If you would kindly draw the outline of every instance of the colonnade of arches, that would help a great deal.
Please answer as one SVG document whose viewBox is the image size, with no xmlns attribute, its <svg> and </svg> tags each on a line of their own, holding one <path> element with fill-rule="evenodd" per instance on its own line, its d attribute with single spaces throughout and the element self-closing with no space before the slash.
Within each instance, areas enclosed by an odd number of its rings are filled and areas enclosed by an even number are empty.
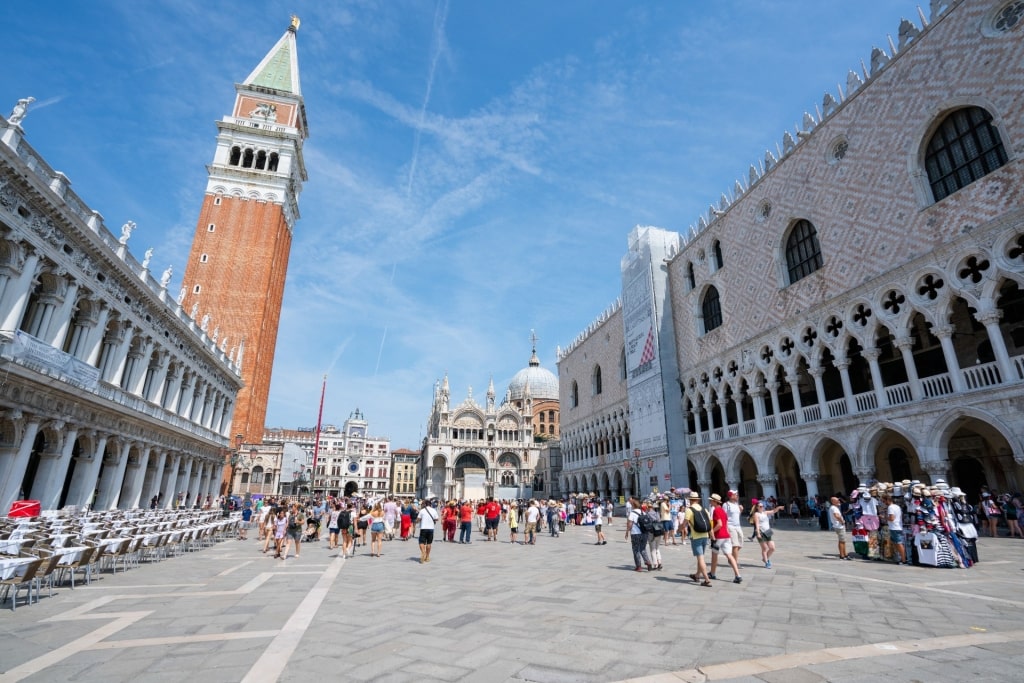
<svg viewBox="0 0 1024 683">
<path fill-rule="evenodd" d="M 40 354 L 50 348 L 64 352 L 66 372 L 87 382 L 101 382 L 223 436 L 230 426 L 235 406 L 235 387 L 228 386 L 184 355 L 191 345 L 179 342 L 169 335 L 160 338 L 144 324 L 134 319 L 130 295 L 122 297 L 126 307 L 124 311 L 107 292 L 95 287 L 97 283 L 81 282 L 66 268 L 48 259 L 30 245 L 9 239 L 0 240 L 0 309 L 3 313 L 0 330 L 18 330 L 22 346 L 40 349 Z"/>
<path fill-rule="evenodd" d="M 733 358 L 719 358 L 703 368 L 695 368 L 682 382 L 689 445 L 700 445 L 908 403 L 1024 381 L 1024 233 L 1009 233 L 989 250 L 972 245 L 946 268 L 929 265 L 903 283 L 882 287 L 875 294 L 853 298 L 842 311 L 814 311 L 815 319 L 778 330 L 776 338 Z"/>
<path fill-rule="evenodd" d="M 883 421 L 860 431 L 842 430 L 821 433 L 802 440 L 797 444 L 776 440 L 755 453 L 742 447 L 729 452 L 715 451 L 702 454 L 691 463 L 691 487 L 701 491 L 703 496 L 737 489 L 742 499 L 775 497 L 782 501 L 837 494 L 847 495 L 860 485 L 876 481 L 918 480 L 931 485 L 940 478 L 964 490 L 970 500 L 976 501 L 983 486 L 999 491 L 1019 491 L 1024 481 L 1024 458 L 1021 454 L 1021 436 L 997 417 L 972 409 L 961 409 L 945 414 L 916 432 L 902 425 Z"/>
<path fill-rule="evenodd" d="M 58 509 L 67 506 L 90 507 L 94 509 L 129 509 L 147 505 L 154 496 L 158 498 L 160 507 L 190 506 L 220 494 L 224 462 L 215 454 L 205 456 L 178 451 L 128 438 L 121 434 L 72 423 L 8 411 L 0 417 L 0 509 L 7 510 L 13 501 L 21 499 L 39 500 L 43 509 Z"/>
<path fill-rule="evenodd" d="M 575 467 L 614 462 L 623 459 L 630 451 L 630 433 L 627 407 L 619 407 L 605 414 L 599 415 L 563 430 L 561 437 L 561 444 L 563 456 L 563 468 L 568 469 Z"/>
</svg>

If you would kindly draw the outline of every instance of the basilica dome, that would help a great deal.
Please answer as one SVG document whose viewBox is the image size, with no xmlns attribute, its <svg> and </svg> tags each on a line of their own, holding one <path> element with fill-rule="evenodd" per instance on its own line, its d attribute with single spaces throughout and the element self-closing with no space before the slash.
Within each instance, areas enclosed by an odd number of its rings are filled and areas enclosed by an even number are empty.
<svg viewBox="0 0 1024 683">
<path fill-rule="evenodd" d="M 559 400 L 559 385 L 557 375 L 540 366 L 540 362 L 534 349 L 528 366 L 515 374 L 510 383 L 508 389 L 510 400 L 523 400 L 527 384 L 529 385 L 530 397 L 535 400 L 548 399 Z"/>
</svg>

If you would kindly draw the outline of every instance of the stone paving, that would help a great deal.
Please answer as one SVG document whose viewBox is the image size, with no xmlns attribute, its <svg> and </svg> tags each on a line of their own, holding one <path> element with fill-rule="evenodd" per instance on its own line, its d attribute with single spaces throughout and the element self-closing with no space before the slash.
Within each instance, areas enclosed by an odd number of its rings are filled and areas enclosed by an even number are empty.
<svg viewBox="0 0 1024 683">
<path fill-rule="evenodd" d="M 741 555 L 744 583 L 733 585 L 731 569 L 720 569 L 713 589 L 701 588 L 686 578 L 695 565 L 688 545 L 665 548 L 663 571 L 634 573 L 623 522 L 617 519 L 606 546 L 597 547 L 590 528 L 572 528 L 558 539 L 542 535 L 535 547 L 486 542 L 475 532 L 471 546 L 436 542 L 430 565 L 421 565 L 415 542 L 385 542 L 383 556 L 375 559 L 361 546 L 355 558 L 343 559 L 323 544 L 303 544 L 301 557 L 280 561 L 260 553 L 256 541 L 234 541 L 116 574 L 105 572 L 86 587 L 60 588 L 34 605 L 0 610 L 0 681 L 307 681 L 315 679 L 354 681 L 534 681 L 539 683 L 634 681 L 786 681 L 1017 681 L 1024 666 L 1024 540 L 980 539 L 981 563 L 968 570 L 945 570 L 862 561 L 839 562 L 832 534 L 780 522 L 773 569 L 762 568 L 756 544 L 747 542 Z"/>
</svg>

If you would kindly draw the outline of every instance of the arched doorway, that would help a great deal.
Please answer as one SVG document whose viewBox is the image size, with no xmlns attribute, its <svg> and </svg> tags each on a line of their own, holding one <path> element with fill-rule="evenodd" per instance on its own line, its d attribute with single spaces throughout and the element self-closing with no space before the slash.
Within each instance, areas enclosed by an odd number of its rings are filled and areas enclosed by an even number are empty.
<svg viewBox="0 0 1024 683">
<path fill-rule="evenodd" d="M 758 469 L 755 462 L 749 453 L 744 452 L 739 455 L 738 468 L 739 472 L 738 495 L 741 500 L 748 500 L 755 497 L 762 498 L 761 484 L 757 481 Z"/>
<path fill-rule="evenodd" d="M 354 481 L 350 481 L 345 484 L 344 489 L 344 496 L 349 497 L 353 495 L 359 491 L 358 483 Z"/>
<path fill-rule="evenodd" d="M 458 497 L 464 499 L 477 500 L 487 497 L 487 462 L 481 454 L 474 452 L 468 452 L 460 455 L 456 460 L 454 468 L 454 479 Z"/>
</svg>

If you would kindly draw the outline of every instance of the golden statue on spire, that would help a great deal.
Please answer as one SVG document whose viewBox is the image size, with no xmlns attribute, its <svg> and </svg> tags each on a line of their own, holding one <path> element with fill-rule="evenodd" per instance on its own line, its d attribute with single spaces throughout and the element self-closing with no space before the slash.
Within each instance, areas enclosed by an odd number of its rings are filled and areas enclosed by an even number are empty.
<svg viewBox="0 0 1024 683">
<path fill-rule="evenodd" d="M 298 16 L 293 14 L 290 18 L 291 18 L 291 23 L 289 29 L 294 32 L 297 32 L 301 23 L 301 22 Z"/>
</svg>

